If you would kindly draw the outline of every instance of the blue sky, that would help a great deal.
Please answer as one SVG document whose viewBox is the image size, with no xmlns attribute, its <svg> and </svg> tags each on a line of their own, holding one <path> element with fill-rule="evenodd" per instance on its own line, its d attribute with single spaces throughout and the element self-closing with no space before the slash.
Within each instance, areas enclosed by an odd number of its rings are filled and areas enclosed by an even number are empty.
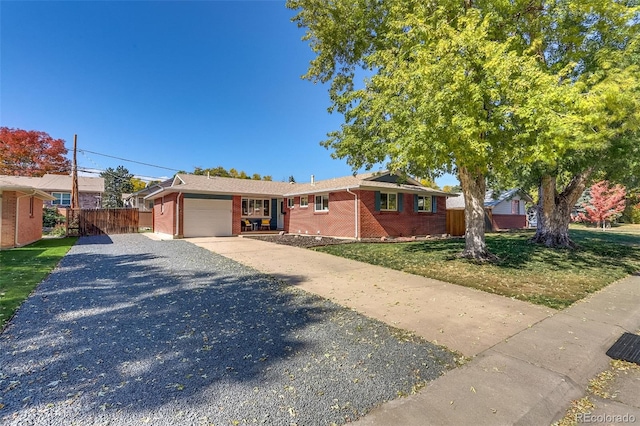
<svg viewBox="0 0 640 426">
<path fill-rule="evenodd" d="M 328 132 L 339 128 L 343 117 L 328 114 L 328 87 L 300 79 L 314 55 L 308 45 L 300 40 L 304 32 L 289 20 L 295 13 L 286 8 L 284 1 L 204 1 L 176 2 L 154 1 L 0 1 L 0 126 L 45 131 L 55 138 L 65 139 L 71 149 L 74 134 L 78 134 L 78 148 L 180 170 L 192 171 L 195 166 L 206 168 L 219 166 L 272 176 L 274 180 L 286 180 L 291 174 L 300 182 L 308 181 L 312 173 L 320 180 L 352 173 L 345 160 L 332 160 L 329 151 L 319 145 Z M 78 160 L 80 167 L 102 169 L 122 164 L 133 173 L 148 176 L 168 176 L 173 172 L 86 153 L 79 153 Z M 440 185 L 457 184 L 455 177 L 446 176 L 437 180 Z"/>
</svg>

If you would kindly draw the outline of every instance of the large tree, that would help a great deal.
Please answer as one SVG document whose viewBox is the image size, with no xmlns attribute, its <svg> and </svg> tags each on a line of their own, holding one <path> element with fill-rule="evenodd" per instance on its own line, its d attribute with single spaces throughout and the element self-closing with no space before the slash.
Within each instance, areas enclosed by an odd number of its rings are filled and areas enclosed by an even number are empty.
<svg viewBox="0 0 640 426">
<path fill-rule="evenodd" d="M 102 203 L 102 208 L 114 208 L 123 207 L 124 203 L 122 199 L 122 193 L 132 193 L 134 188 L 132 181 L 133 175 L 125 167 L 120 165 L 116 169 L 108 168 L 103 172 L 100 175 L 104 180 L 105 189 L 103 194 Z"/>
<path fill-rule="evenodd" d="M 41 176 L 47 173 L 58 174 L 68 174 L 71 168 L 69 159 L 65 158 L 67 150 L 62 139 L 53 139 L 48 133 L 32 130 L 30 131 L 5 127 L 0 127 L 0 174 L 9 175 L 32 176 Z"/>
<path fill-rule="evenodd" d="M 442 0 L 434 3 L 415 0 L 368 0 L 323 2 L 316 0 L 288 0 L 288 6 L 299 11 L 293 21 L 308 29 L 304 38 L 316 54 L 304 78 L 330 84 L 331 111 L 343 114 L 345 121 L 340 130 L 331 133 L 323 145 L 334 150 L 334 157 L 345 158 L 354 169 L 385 162 L 390 169 L 425 176 L 451 171 L 457 172 L 465 198 L 466 238 L 465 257 L 486 258 L 483 200 L 487 180 L 500 181 L 525 173 L 540 182 L 540 208 L 538 240 L 554 246 L 566 243 L 570 210 L 565 209 L 584 188 L 596 158 L 600 158 L 627 123 L 635 101 L 637 64 L 624 65 L 625 53 L 637 38 L 632 1 L 602 0 Z M 555 190 L 559 178 L 568 174 L 566 191 L 560 194 Z M 603 35 L 611 29 L 618 32 Z"/>
<path fill-rule="evenodd" d="M 632 167 L 640 160 L 636 132 L 640 123 L 639 20 L 637 0 L 592 0 L 569 1 L 538 1 L 540 6 L 531 10 L 528 17 L 522 17 L 522 46 L 538 51 L 540 66 L 547 72 L 561 77 L 560 83 L 573 85 L 578 94 L 567 107 L 578 111 L 580 122 L 571 138 L 571 145 L 556 145 L 560 148 L 539 158 L 528 167 L 514 167 L 536 181 L 538 186 L 538 210 L 537 231 L 532 240 L 550 247 L 575 247 L 568 234 L 571 210 L 593 176 L 602 172 L 619 176 L 623 173 L 629 174 Z"/>
<path fill-rule="evenodd" d="M 288 6 L 300 11 L 293 20 L 308 30 L 304 38 L 316 54 L 305 77 L 315 82 L 330 82 L 331 109 L 344 115 L 345 121 L 340 130 L 331 133 L 323 145 L 334 150 L 333 157 L 344 158 L 355 169 L 385 162 L 388 168 L 420 176 L 433 176 L 443 172 L 457 172 L 465 199 L 466 235 L 463 256 L 478 259 L 491 257 L 486 248 L 484 236 L 484 199 L 487 177 L 509 175 L 514 161 L 528 163 L 568 142 L 580 123 L 574 111 L 567 111 L 564 104 L 577 96 L 573 85 L 559 84 L 558 77 L 541 68 L 536 52 L 522 48 L 516 36 L 517 26 L 507 19 L 525 11 L 529 2 L 462 1 L 450 0 L 427 2 L 416 0 L 393 0 L 382 2 L 371 0 L 323 2 L 315 0 L 289 0 Z M 540 141 L 536 150 L 530 150 L 532 135 L 555 135 Z"/>
</svg>

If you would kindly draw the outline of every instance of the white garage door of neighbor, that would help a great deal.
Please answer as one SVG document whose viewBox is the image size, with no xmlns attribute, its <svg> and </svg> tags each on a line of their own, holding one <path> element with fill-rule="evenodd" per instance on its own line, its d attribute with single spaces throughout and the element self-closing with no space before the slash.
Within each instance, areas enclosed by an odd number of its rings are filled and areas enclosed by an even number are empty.
<svg viewBox="0 0 640 426">
<path fill-rule="evenodd" d="M 232 200 L 190 199 L 184 199 L 184 224 L 183 231 L 185 237 L 220 236 L 232 236 Z"/>
</svg>

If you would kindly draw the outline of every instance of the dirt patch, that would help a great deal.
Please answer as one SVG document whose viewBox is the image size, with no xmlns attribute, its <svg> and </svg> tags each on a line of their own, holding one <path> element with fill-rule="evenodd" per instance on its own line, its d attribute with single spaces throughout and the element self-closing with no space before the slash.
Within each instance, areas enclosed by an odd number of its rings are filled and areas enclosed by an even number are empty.
<svg viewBox="0 0 640 426">
<path fill-rule="evenodd" d="M 280 244 L 304 248 L 320 247 L 322 246 L 342 244 L 349 244 L 361 242 L 372 243 L 390 243 L 411 242 L 437 238 L 435 237 L 418 237 L 374 238 L 362 239 L 358 241 L 350 239 L 343 239 L 320 236 L 313 236 L 289 234 L 278 235 L 255 235 L 251 236 L 245 235 L 244 238 L 250 238 Z"/>
</svg>

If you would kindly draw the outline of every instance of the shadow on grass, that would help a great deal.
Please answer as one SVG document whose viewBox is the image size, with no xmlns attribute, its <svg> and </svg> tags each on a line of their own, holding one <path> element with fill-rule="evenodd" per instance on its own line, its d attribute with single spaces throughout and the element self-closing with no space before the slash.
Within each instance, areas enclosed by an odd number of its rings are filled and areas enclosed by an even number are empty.
<svg viewBox="0 0 640 426">
<path fill-rule="evenodd" d="M 608 267 L 622 268 L 628 275 L 640 271 L 640 237 L 636 236 L 606 234 L 593 231 L 571 230 L 570 235 L 579 246 L 577 250 L 561 249 L 552 249 L 529 242 L 531 234 L 486 234 L 486 242 L 488 250 L 500 258 L 494 265 L 499 268 L 510 269 L 521 269 L 532 263 L 542 264 L 557 269 L 570 268 L 586 268 L 590 269 Z M 436 253 L 439 259 L 445 261 L 461 261 L 457 256 L 464 248 L 464 240 L 458 239 L 445 239 L 406 244 L 403 249 L 408 253 Z"/>
</svg>

